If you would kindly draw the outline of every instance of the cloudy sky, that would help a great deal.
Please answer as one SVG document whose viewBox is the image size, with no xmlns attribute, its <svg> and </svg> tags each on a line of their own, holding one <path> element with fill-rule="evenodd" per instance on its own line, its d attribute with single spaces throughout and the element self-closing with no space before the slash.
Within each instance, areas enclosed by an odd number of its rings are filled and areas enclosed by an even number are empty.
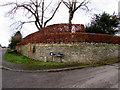
<svg viewBox="0 0 120 90">
<path fill-rule="evenodd" d="M 91 12 L 87 12 L 87 13 L 82 11 L 81 9 L 77 10 L 73 19 L 72 22 L 76 24 L 81 24 L 88 25 L 86 24 L 90 23 L 91 17 L 95 14 L 100 14 L 104 12 L 111 14 L 113 14 L 115 11 L 116 16 L 118 13 L 118 3 L 120 0 L 88 0 L 91 2 L 88 5 L 91 10 L 92 10 Z M 1 11 L 0 16 L 0 44 L 3 46 L 7 46 L 9 43 L 10 38 L 13 34 L 14 33 L 17 31 L 12 29 L 14 28 L 9 26 L 15 21 L 9 18 L 11 17 L 6 17 L 6 14 L 4 14 L 8 11 L 8 7 L 4 8 L 6 7 L 0 7 L 0 13 Z M 58 11 L 55 15 L 55 17 L 47 24 L 49 25 L 59 23 L 68 23 L 68 13 L 67 8 L 63 5 L 61 5 Z M 24 37 L 31 33 L 35 32 L 36 31 L 37 31 L 36 27 L 33 25 L 26 25 L 22 28 L 21 32 L 23 36 Z M 0 5 L 8 1 L 13 1 L 11 0 L 1 0 L 0 3 Z M 16 19 L 18 19 L 16 20 L 22 19 L 22 18 L 18 16 Z M 80 1 L 82 0 L 77 0 Z"/>
</svg>

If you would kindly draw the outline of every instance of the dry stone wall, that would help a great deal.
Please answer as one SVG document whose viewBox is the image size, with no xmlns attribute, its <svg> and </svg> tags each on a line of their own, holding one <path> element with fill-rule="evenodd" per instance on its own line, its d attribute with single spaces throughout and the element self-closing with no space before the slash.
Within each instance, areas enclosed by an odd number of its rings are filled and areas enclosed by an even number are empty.
<svg viewBox="0 0 120 90">
<path fill-rule="evenodd" d="M 98 62 L 99 60 L 103 60 L 111 58 L 115 58 L 119 57 L 119 53 L 120 45 L 116 44 L 112 44 L 98 43 L 73 43 L 63 44 L 65 43 L 57 44 L 30 44 L 30 43 L 26 45 L 20 45 L 16 47 L 16 48 L 20 54 L 24 54 L 23 55 L 28 57 L 34 59 L 47 62 L 46 61 L 63 62 L 74 62 L 85 63 Z M 60 52 L 64 54 L 64 56 L 62 57 L 52 56 L 51 57 L 50 52 Z"/>
</svg>

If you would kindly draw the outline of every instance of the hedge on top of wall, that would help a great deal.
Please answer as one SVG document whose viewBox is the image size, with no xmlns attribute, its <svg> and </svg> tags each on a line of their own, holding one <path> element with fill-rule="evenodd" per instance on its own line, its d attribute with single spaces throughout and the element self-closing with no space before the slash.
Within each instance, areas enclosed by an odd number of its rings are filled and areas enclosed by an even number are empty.
<svg viewBox="0 0 120 90">
<path fill-rule="evenodd" d="M 71 24 L 73 25 L 65 24 L 56 24 L 48 26 L 45 28 L 41 29 L 41 30 L 31 34 L 22 39 L 22 41 L 16 45 L 24 45 L 30 43 L 57 43 L 61 42 L 65 43 L 74 42 L 88 42 L 92 43 L 90 42 L 99 43 L 105 43 L 116 44 L 120 44 L 120 37 L 116 36 L 114 36 L 103 34 L 89 33 L 85 33 L 84 28 L 84 26 L 80 24 Z M 70 31 L 75 29 L 77 31 L 75 31 L 71 32 L 73 31 Z"/>
</svg>

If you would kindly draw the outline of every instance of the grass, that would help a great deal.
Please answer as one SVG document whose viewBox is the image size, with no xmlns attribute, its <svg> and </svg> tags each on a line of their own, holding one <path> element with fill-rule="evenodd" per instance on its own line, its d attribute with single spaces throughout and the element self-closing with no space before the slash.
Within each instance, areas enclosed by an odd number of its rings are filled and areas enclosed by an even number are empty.
<svg viewBox="0 0 120 90">
<path fill-rule="evenodd" d="M 66 63 L 52 62 L 43 62 L 36 60 L 35 60 L 28 58 L 25 56 L 18 54 L 7 53 L 4 55 L 4 59 L 7 61 L 12 62 L 18 64 L 26 64 L 39 65 L 55 65 L 68 64 Z"/>
<path fill-rule="evenodd" d="M 31 59 L 25 56 L 18 54 L 8 53 L 9 50 L 10 52 L 9 48 L 4 56 L 4 60 L 14 63 L 19 64 L 24 64 L 26 69 L 34 70 L 35 69 L 52 69 L 63 68 L 70 67 L 79 66 L 83 66 L 87 64 L 74 63 L 66 62 L 64 62 L 60 63 L 62 62 L 44 62 L 36 60 Z"/>
<path fill-rule="evenodd" d="M 9 48 L 4 56 L 4 60 L 18 64 L 24 64 L 25 65 L 25 69 L 35 70 L 38 69 L 53 69 L 64 68 L 68 67 L 83 66 L 89 65 L 92 66 L 98 66 L 111 64 L 115 63 L 120 62 L 120 58 L 114 58 L 98 61 L 100 62 L 94 63 L 95 62 L 88 64 L 76 63 L 64 62 L 60 63 L 62 62 L 44 62 L 36 60 L 31 59 L 25 56 L 18 54 L 8 53 L 9 50 L 10 52 Z"/>
<path fill-rule="evenodd" d="M 100 62 L 94 63 L 95 62 L 91 63 L 91 66 L 97 66 L 108 65 L 116 63 L 119 63 L 120 62 L 120 58 L 111 58 L 107 59 L 98 61 Z"/>
</svg>

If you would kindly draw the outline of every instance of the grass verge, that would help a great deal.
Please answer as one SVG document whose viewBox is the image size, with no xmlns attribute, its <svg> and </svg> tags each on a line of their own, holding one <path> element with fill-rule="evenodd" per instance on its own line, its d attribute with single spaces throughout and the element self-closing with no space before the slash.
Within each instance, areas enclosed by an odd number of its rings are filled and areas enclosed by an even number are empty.
<svg viewBox="0 0 120 90">
<path fill-rule="evenodd" d="M 120 58 L 114 58 L 98 61 L 100 62 L 94 63 L 95 62 L 88 64 L 75 63 L 65 62 L 60 63 L 62 62 L 44 62 L 36 60 L 31 59 L 25 56 L 18 54 L 8 53 L 9 50 L 7 50 L 6 54 L 4 56 L 4 60 L 18 64 L 24 64 L 26 70 L 27 69 L 31 70 L 35 70 L 38 69 L 36 70 L 45 69 L 52 69 L 65 68 L 69 67 L 82 66 L 90 65 L 91 66 L 98 66 L 111 64 L 120 62 Z"/>
<path fill-rule="evenodd" d="M 120 58 L 119 57 L 117 58 L 111 58 L 103 60 L 100 61 L 96 63 L 92 63 L 92 66 L 99 66 L 104 65 L 108 65 L 116 63 L 119 63 L 120 62 Z"/>
<path fill-rule="evenodd" d="M 6 54 L 4 56 L 4 60 L 6 60 L 6 61 L 18 64 L 24 64 L 26 70 L 27 69 L 31 70 L 42 69 L 54 69 L 63 68 L 70 67 L 79 66 L 83 66 L 87 64 L 74 63 L 66 62 L 64 62 L 60 63 L 62 62 L 44 62 L 36 60 L 31 59 L 25 56 L 18 54 L 9 53 L 7 52 L 11 50 L 7 50 Z"/>
</svg>

